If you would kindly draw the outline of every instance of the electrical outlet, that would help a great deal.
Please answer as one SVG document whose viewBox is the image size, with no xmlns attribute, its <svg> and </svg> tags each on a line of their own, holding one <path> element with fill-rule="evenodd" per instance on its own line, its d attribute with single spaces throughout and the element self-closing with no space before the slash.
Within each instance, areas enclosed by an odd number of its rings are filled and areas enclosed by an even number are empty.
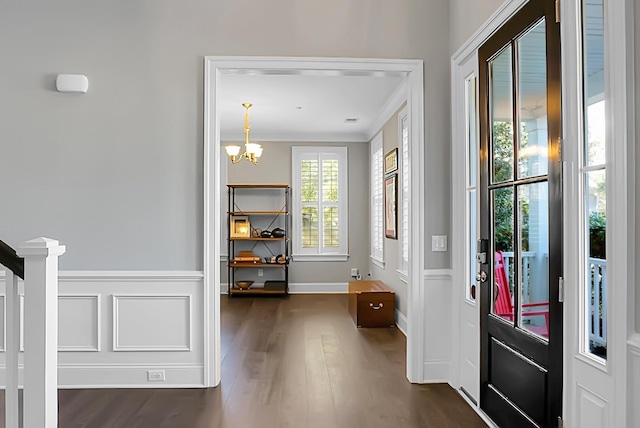
<svg viewBox="0 0 640 428">
<path fill-rule="evenodd" d="M 257 274 L 258 277 L 262 277 L 264 274 L 264 273 L 263 269 L 258 269 Z"/>
<path fill-rule="evenodd" d="M 165 381 L 165 371 L 163 370 L 150 370 L 146 373 L 148 373 L 148 382 L 158 382 Z"/>
<path fill-rule="evenodd" d="M 358 268 L 351 268 L 351 275 L 352 277 L 356 277 L 358 274 Z"/>
</svg>

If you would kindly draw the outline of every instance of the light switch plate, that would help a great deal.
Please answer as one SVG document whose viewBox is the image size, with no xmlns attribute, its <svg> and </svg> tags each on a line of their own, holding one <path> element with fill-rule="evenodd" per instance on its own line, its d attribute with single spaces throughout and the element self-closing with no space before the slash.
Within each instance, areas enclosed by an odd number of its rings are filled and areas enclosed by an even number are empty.
<svg viewBox="0 0 640 428">
<path fill-rule="evenodd" d="M 447 236 L 445 235 L 432 235 L 432 251 L 435 252 L 446 252 L 447 250 Z"/>
</svg>

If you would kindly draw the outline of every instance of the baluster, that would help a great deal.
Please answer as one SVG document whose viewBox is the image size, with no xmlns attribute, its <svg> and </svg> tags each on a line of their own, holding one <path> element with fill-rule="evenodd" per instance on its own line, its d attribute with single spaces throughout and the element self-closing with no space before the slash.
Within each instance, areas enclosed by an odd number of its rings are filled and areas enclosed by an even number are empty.
<svg viewBox="0 0 640 428">
<path fill-rule="evenodd" d="M 600 332 L 600 337 L 602 340 L 602 344 L 605 345 L 606 343 L 607 332 L 606 329 L 606 318 L 607 298 L 606 265 L 606 261 L 603 261 L 601 265 L 602 272 L 601 277 L 602 299 L 602 310 L 598 311 L 602 321 L 602 328 Z"/>
<path fill-rule="evenodd" d="M 20 419 L 19 396 L 18 371 L 19 339 L 19 307 L 18 278 L 10 269 L 6 269 L 6 300 L 5 304 L 6 312 L 6 378 L 5 401 L 5 426 L 8 428 L 18 428 Z"/>
</svg>

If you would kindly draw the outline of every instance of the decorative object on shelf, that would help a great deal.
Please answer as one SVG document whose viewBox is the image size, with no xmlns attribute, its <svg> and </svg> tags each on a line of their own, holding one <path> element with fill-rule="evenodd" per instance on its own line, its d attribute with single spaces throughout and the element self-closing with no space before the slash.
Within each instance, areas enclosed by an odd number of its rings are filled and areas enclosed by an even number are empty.
<svg viewBox="0 0 640 428">
<path fill-rule="evenodd" d="M 253 105 L 250 103 L 243 103 L 242 106 L 246 108 L 244 122 L 245 150 L 241 155 L 240 153 L 241 147 L 237 145 L 229 145 L 224 148 L 230 157 L 232 164 L 240 162 L 243 158 L 249 161 L 255 165 L 258 163 L 258 158 L 262 155 L 263 149 L 261 145 L 256 143 L 251 143 L 249 137 L 250 128 L 249 121 L 249 108 Z"/>
<path fill-rule="evenodd" d="M 251 232 L 251 236 L 254 238 L 258 238 L 261 237 L 262 230 L 259 228 L 252 228 Z"/>
<path fill-rule="evenodd" d="M 263 238 L 271 238 L 272 236 L 272 235 L 271 231 L 265 230 L 263 230 L 260 236 Z"/>
<path fill-rule="evenodd" d="M 386 238 L 397 239 L 397 174 L 394 174 L 385 179 L 385 234 Z"/>
<path fill-rule="evenodd" d="M 385 155 L 385 175 L 395 171 L 398 169 L 398 161 L 397 157 L 398 153 L 398 149 L 394 148 L 389 152 Z"/>
<path fill-rule="evenodd" d="M 243 262 L 247 262 L 260 263 L 260 257 L 255 256 L 252 251 L 240 251 L 236 257 L 231 261 L 234 263 Z"/>
<path fill-rule="evenodd" d="M 245 281 L 236 281 L 235 283 L 238 288 L 243 289 L 249 289 L 253 283 L 255 281 L 249 280 Z"/>
<path fill-rule="evenodd" d="M 277 238 L 284 238 L 286 235 L 286 233 L 284 229 L 278 228 L 276 228 L 271 231 L 271 233 L 272 237 Z"/>
<path fill-rule="evenodd" d="M 248 238 L 251 236 L 250 233 L 251 228 L 250 226 L 249 217 L 247 216 L 232 215 L 230 220 L 231 224 L 231 238 Z"/>
</svg>

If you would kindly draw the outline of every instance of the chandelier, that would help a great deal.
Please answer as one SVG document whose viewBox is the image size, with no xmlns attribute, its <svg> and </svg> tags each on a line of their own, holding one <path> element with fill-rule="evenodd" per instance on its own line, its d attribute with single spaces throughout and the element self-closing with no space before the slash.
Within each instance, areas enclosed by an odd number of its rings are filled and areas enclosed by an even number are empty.
<svg viewBox="0 0 640 428">
<path fill-rule="evenodd" d="M 239 162 L 244 158 L 252 163 L 252 164 L 257 165 L 259 156 L 261 156 L 263 149 L 260 144 L 250 142 L 249 137 L 250 128 L 249 121 L 249 108 L 253 105 L 250 103 L 243 103 L 242 106 L 246 109 L 244 122 L 245 146 L 245 151 L 240 155 L 241 146 L 237 145 L 231 145 L 225 146 L 226 153 L 230 156 L 230 159 L 233 165 Z"/>
</svg>

